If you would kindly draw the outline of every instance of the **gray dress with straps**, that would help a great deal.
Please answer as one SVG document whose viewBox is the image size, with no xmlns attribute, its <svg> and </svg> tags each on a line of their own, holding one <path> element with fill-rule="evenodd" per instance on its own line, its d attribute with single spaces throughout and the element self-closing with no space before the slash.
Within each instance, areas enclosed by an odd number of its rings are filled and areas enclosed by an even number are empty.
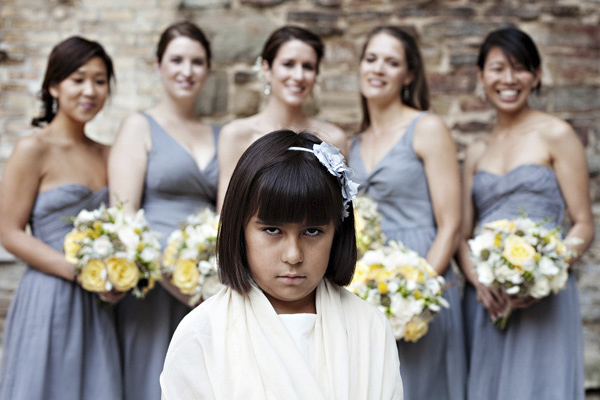
<svg viewBox="0 0 600 400">
<path fill-rule="evenodd" d="M 180 222 L 185 221 L 188 215 L 206 208 L 215 209 L 218 173 L 216 150 L 218 135 L 218 128 L 213 128 L 215 149 L 215 155 L 203 171 L 199 168 L 191 154 L 185 149 L 149 115 L 144 114 L 150 125 L 152 147 L 148 157 L 143 196 L 141 205 L 152 229 L 162 234 L 161 243 L 163 250 L 170 233 L 178 228 Z M 159 379 L 170 340 L 179 322 L 191 309 L 182 303 L 157 284 L 142 301 L 129 295 L 116 306 L 116 313 L 122 350 L 124 381 L 125 400 L 159 400 L 161 396 Z"/>
<path fill-rule="evenodd" d="M 426 176 L 423 163 L 415 153 L 413 147 L 414 130 L 418 120 L 427 113 L 420 113 L 410 124 L 404 134 L 389 150 L 382 160 L 371 171 L 367 171 L 360 152 L 360 136 L 353 141 L 349 158 L 349 165 L 354 171 L 359 185 L 359 194 L 367 195 L 377 202 L 379 212 L 383 215 L 382 229 L 388 240 L 398 240 L 425 258 L 435 238 L 437 230 Z M 404 387 L 404 395 L 406 400 L 437 399 L 463 400 L 465 396 L 467 373 L 465 343 L 460 294 L 457 284 L 445 290 L 444 296 L 450 304 L 450 309 L 443 309 L 430 324 L 428 333 L 416 343 L 398 341 L 401 373 Z M 449 266 L 444 275 L 447 283 L 455 283 L 455 275 Z"/>
</svg>

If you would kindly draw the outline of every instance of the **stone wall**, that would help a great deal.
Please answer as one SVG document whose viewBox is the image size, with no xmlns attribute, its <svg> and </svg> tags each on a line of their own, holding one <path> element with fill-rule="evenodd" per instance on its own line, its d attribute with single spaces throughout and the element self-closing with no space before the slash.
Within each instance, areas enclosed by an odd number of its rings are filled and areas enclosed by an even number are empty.
<svg viewBox="0 0 600 400">
<path fill-rule="evenodd" d="M 195 21 L 204 29 L 211 41 L 214 55 L 213 71 L 198 104 L 198 110 L 210 121 L 221 124 L 236 117 L 256 113 L 263 99 L 262 89 L 251 68 L 267 36 L 282 24 L 300 24 L 322 35 L 327 47 L 314 97 L 308 107 L 319 117 L 340 125 L 350 136 L 355 130 L 360 118 L 357 71 L 358 57 L 366 33 L 377 25 L 392 24 L 404 26 L 417 36 L 424 56 L 432 94 L 433 110 L 442 116 L 450 127 L 460 152 L 470 143 L 488 132 L 494 117 L 493 111 L 475 95 L 476 79 L 475 63 L 478 46 L 488 31 L 511 23 L 530 33 L 538 45 L 543 57 L 543 90 L 533 101 L 535 106 L 569 121 L 587 147 L 592 183 L 591 193 L 596 221 L 600 224 L 600 0 L 495 0 L 453 0 L 449 1 L 421 0 L 64 0 L 2 0 L 0 7 L 0 170 L 8 158 L 17 139 L 32 132 L 28 121 L 39 113 L 40 102 L 36 99 L 51 46 L 70 35 L 78 34 L 101 42 L 114 59 L 118 82 L 115 93 L 107 107 L 91 124 L 89 134 L 109 144 L 122 118 L 132 111 L 145 109 L 155 102 L 160 93 L 160 82 L 152 70 L 153 54 L 159 33 L 172 22 L 184 19 Z M 600 238 L 577 267 L 585 334 L 586 364 L 586 387 L 600 389 Z M 0 321 L 4 320 L 9 301 L 23 267 L 0 252 Z"/>
</svg>

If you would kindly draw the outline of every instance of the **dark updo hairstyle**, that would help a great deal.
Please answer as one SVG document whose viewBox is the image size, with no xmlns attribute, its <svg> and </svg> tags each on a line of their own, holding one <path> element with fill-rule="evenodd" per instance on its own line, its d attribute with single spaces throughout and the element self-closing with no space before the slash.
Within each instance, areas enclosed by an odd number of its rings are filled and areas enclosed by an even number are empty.
<svg viewBox="0 0 600 400">
<path fill-rule="evenodd" d="M 409 84 L 402 87 L 399 96 L 403 104 L 418 110 L 428 110 L 430 106 L 429 96 L 429 92 L 423 60 L 417 43 L 413 36 L 401 28 L 394 26 L 382 26 L 374 29 L 369 33 L 361 53 L 360 60 L 362 61 L 365 55 L 366 50 L 371 39 L 375 36 L 382 33 L 387 34 L 395 38 L 401 42 L 405 53 L 405 59 L 407 63 L 408 71 L 412 72 L 413 78 Z M 361 106 L 363 113 L 363 119 L 360 128 L 360 132 L 366 130 L 371 124 L 366 98 L 361 93 Z"/>
<path fill-rule="evenodd" d="M 287 42 L 293 40 L 300 40 L 313 48 L 317 56 L 316 71 L 318 74 L 319 65 L 324 53 L 324 44 L 318 35 L 304 28 L 293 26 L 283 26 L 272 33 L 264 45 L 261 55 L 262 59 L 266 62 L 271 69 L 273 61 L 282 45 Z"/>
<path fill-rule="evenodd" d="M 509 61 L 511 65 L 520 64 L 527 70 L 534 75 L 538 74 L 541 62 L 541 58 L 536 46 L 531 37 L 519 29 L 513 27 L 509 27 L 490 32 L 481 46 L 477 62 L 478 68 L 483 71 L 486 59 L 489 53 L 493 48 L 497 47 L 502 51 Z M 537 85 L 532 91 L 539 92 L 541 85 L 541 77 Z"/>
<path fill-rule="evenodd" d="M 156 57 L 160 65 L 162 59 L 167 47 L 171 41 L 179 37 L 186 37 L 192 40 L 199 42 L 204 49 L 206 54 L 206 59 L 207 65 L 210 69 L 211 63 L 211 56 L 210 43 L 201 29 L 193 23 L 188 21 L 181 21 L 183 22 L 178 22 L 171 25 L 166 28 L 161 35 L 156 51 Z"/>
<path fill-rule="evenodd" d="M 79 36 L 75 36 L 62 41 L 53 48 L 49 57 L 45 75 L 41 90 L 40 97 L 43 103 L 42 110 L 42 116 L 32 119 L 32 125 L 40 127 L 45 123 L 50 123 L 56 115 L 53 109 L 53 103 L 54 99 L 50 93 L 50 88 L 60 83 L 84 64 L 95 57 L 99 57 L 105 63 L 110 94 L 111 82 L 115 80 L 112 60 L 101 45 L 97 42 L 88 40 Z"/>
<path fill-rule="evenodd" d="M 224 284 L 242 294 L 249 293 L 252 283 L 247 258 L 245 238 L 245 229 L 250 219 L 256 214 L 258 218 L 268 224 L 303 223 L 310 225 L 325 225 L 333 221 L 336 226 L 328 265 L 325 275 L 332 283 L 344 286 L 350 283 L 353 275 L 357 256 L 353 209 L 351 203 L 348 209 L 349 215 L 342 220 L 343 202 L 340 183 L 319 161 L 315 155 L 306 151 L 288 150 L 291 146 L 311 149 L 322 141 L 310 133 L 281 130 L 272 132 L 255 141 L 243 154 L 234 171 L 226 193 L 220 219 L 220 227 L 217 242 L 219 277 Z"/>
</svg>

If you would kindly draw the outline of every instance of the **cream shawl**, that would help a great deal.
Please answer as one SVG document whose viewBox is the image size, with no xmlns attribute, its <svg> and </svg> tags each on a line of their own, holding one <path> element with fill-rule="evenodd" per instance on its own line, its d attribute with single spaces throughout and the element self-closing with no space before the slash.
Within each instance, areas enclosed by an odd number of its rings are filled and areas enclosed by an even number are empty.
<svg viewBox="0 0 600 400">
<path fill-rule="evenodd" d="M 403 395 L 396 344 L 391 328 L 385 316 L 372 306 L 346 290 L 323 279 L 317 288 L 316 299 L 317 316 L 314 331 L 314 357 L 316 374 L 312 372 L 268 300 L 255 285 L 246 297 L 226 287 L 187 315 L 177 329 L 170 344 L 160 379 L 163 399 L 274 399 L 278 400 L 357 399 L 402 399 Z"/>
</svg>

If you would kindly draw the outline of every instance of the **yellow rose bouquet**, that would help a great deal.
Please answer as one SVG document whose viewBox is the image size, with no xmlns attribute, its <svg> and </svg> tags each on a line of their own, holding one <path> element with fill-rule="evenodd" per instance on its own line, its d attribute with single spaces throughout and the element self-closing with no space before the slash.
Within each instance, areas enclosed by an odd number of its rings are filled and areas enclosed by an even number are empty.
<svg viewBox="0 0 600 400">
<path fill-rule="evenodd" d="M 124 292 L 131 290 L 136 297 L 143 298 L 147 292 L 153 288 L 156 280 L 161 279 L 159 266 L 160 254 L 160 245 L 157 234 L 151 231 L 142 209 L 134 216 L 125 215 L 122 207 L 108 207 L 102 206 L 92 211 L 82 210 L 73 220 L 74 229 L 65 237 L 64 248 L 66 259 L 75 265 L 77 279 L 83 288 L 92 292 L 105 292 L 113 290 Z"/>
<path fill-rule="evenodd" d="M 578 243 L 578 239 L 562 239 L 562 233 L 559 226 L 550 230 L 543 227 L 547 221 L 536 222 L 523 215 L 513 220 L 497 220 L 482 225 L 481 232 L 469 241 L 471 256 L 480 282 L 487 286 L 492 286 L 498 288 L 508 295 L 523 297 L 529 296 L 539 299 L 557 293 L 565 287 L 568 277 L 568 261 L 575 253 L 568 249 L 567 245 Z M 505 329 L 512 311 L 508 308 L 501 317 L 494 322 L 499 329 Z"/>
<path fill-rule="evenodd" d="M 216 246 L 219 218 L 214 212 L 205 208 L 201 213 L 190 215 L 180 228 L 170 234 L 163 257 L 163 271 L 171 276 L 171 283 L 177 287 L 183 294 L 191 295 L 189 302 L 190 306 L 194 306 L 202 299 L 206 299 L 220 290 L 223 286 L 220 282 L 218 277 L 216 257 Z"/>
<path fill-rule="evenodd" d="M 353 201 L 355 222 L 357 250 L 359 258 L 363 256 L 366 251 L 375 249 L 383 245 L 386 240 L 381 228 L 382 215 L 377 210 L 377 204 L 371 198 L 364 196 L 359 196 Z"/>
<path fill-rule="evenodd" d="M 449 303 L 442 297 L 445 281 L 423 258 L 397 241 L 391 241 L 386 245 L 374 250 L 368 250 L 358 262 L 353 280 L 347 288 L 352 292 L 377 307 L 388 317 L 397 340 L 416 342 L 427 333 L 429 323 L 440 311 L 442 307 L 449 308 Z"/>
</svg>

